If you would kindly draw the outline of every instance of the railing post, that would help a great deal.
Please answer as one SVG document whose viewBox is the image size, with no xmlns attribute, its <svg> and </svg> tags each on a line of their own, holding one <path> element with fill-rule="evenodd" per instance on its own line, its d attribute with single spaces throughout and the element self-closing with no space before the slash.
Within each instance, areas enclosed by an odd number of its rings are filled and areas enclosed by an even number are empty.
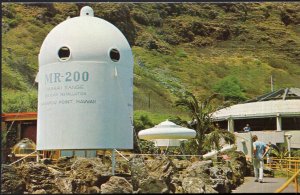
<svg viewBox="0 0 300 195">
<path fill-rule="evenodd" d="M 297 176 L 295 179 L 295 192 L 298 193 L 298 185 Z"/>
<path fill-rule="evenodd" d="M 298 181 L 298 177 L 295 178 L 296 182 L 296 193 L 298 193 L 299 189 Z M 295 170 L 296 168 L 295 173 L 299 172 L 298 171 L 298 167 L 299 165 L 297 159 L 295 162 Z"/>
<path fill-rule="evenodd" d="M 286 172 L 288 173 L 288 178 L 289 176 L 289 168 L 288 164 L 289 160 L 287 159 L 285 159 Z"/>
</svg>

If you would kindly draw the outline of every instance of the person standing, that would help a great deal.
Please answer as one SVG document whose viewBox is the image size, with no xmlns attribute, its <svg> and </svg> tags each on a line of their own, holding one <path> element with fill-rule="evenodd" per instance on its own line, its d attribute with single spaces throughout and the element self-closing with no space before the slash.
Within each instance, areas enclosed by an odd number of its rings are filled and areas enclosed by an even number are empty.
<svg viewBox="0 0 300 195">
<path fill-rule="evenodd" d="M 263 183 L 263 173 L 264 163 L 263 158 L 268 151 L 269 150 L 269 146 L 263 142 L 262 141 L 258 141 L 258 137 L 255 135 L 252 136 L 253 148 L 253 162 L 255 178 L 255 182 L 258 182 Z"/>
</svg>

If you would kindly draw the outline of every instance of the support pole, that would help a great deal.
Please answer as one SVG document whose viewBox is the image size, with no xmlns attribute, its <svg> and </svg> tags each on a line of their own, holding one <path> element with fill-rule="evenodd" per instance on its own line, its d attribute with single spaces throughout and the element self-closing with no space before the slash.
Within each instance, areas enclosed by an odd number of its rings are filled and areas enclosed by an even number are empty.
<svg viewBox="0 0 300 195">
<path fill-rule="evenodd" d="M 290 134 L 285 134 L 286 138 L 287 138 L 287 142 L 289 155 L 289 164 L 288 162 L 289 166 L 289 169 L 291 169 L 291 163 L 290 165 L 291 155 L 291 139 L 292 135 Z"/>
<path fill-rule="evenodd" d="M 40 160 L 39 151 L 37 151 L 36 162 L 39 162 Z"/>
<path fill-rule="evenodd" d="M 234 121 L 232 117 L 231 117 L 229 118 L 228 119 L 228 131 L 232 133 L 234 133 Z"/>
<path fill-rule="evenodd" d="M 271 92 L 275 91 L 274 90 L 273 83 L 273 76 L 271 74 Z"/>
<path fill-rule="evenodd" d="M 112 149 L 112 157 L 111 155 L 112 161 L 112 175 L 115 175 L 115 162 L 116 164 L 115 159 L 115 149 Z"/>
<path fill-rule="evenodd" d="M 276 125 L 277 131 L 282 131 L 282 120 L 280 115 L 278 114 L 277 113 L 276 121 Z"/>
<path fill-rule="evenodd" d="M 253 160 L 254 156 L 253 151 L 254 150 L 253 147 L 252 134 L 251 132 L 249 133 L 250 137 L 250 154 L 252 165 L 254 161 Z"/>
</svg>

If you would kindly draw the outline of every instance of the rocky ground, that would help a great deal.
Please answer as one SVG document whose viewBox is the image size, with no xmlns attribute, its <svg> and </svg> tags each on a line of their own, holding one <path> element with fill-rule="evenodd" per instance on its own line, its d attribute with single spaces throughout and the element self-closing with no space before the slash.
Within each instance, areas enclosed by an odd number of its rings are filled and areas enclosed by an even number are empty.
<svg viewBox="0 0 300 195">
<path fill-rule="evenodd" d="M 11 166 L 2 164 L 1 183 L 1 193 L 48 194 L 54 194 L 91 193 L 95 194 L 100 193 L 228 193 L 244 182 L 244 176 L 251 175 L 251 165 L 247 163 L 243 153 L 234 151 L 231 151 L 226 154 L 230 158 L 225 160 L 221 157 L 217 159 L 207 160 L 201 160 L 197 158 L 184 159 L 179 157 L 161 156 L 153 157 L 136 155 L 131 157 L 128 162 L 118 158 L 114 177 L 111 171 L 111 162 L 109 158 L 81 158 L 61 157 L 55 162 L 45 158 L 42 162 L 25 162 L 19 165 L 15 165 Z"/>
</svg>

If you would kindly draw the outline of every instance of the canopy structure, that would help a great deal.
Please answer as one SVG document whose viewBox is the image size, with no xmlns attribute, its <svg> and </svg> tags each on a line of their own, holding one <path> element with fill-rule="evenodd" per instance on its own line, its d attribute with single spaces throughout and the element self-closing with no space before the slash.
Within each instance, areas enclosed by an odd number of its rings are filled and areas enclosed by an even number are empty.
<svg viewBox="0 0 300 195">
<path fill-rule="evenodd" d="M 179 126 L 174 123 L 167 120 L 165 121 L 160 123 L 152 128 L 141 130 L 138 134 L 139 138 L 142 139 L 152 141 L 154 142 L 155 146 L 159 147 L 180 146 L 181 141 L 193 138 L 197 135 L 196 134 L 195 130 Z"/>
</svg>

